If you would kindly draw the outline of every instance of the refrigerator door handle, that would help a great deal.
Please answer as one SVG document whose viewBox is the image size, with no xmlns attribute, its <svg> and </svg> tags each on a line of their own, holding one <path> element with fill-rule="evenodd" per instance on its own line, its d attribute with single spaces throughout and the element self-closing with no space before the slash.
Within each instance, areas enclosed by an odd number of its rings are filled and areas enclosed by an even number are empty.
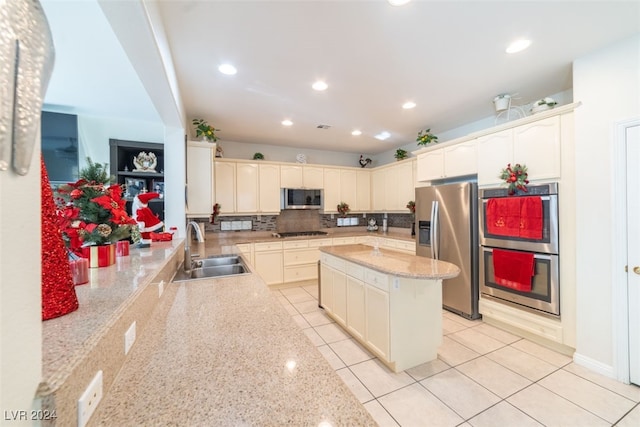
<svg viewBox="0 0 640 427">
<path fill-rule="evenodd" d="M 431 220 L 430 234 L 431 246 L 431 255 L 432 259 L 439 259 L 439 231 L 438 212 L 439 206 L 438 201 L 432 201 Z"/>
</svg>

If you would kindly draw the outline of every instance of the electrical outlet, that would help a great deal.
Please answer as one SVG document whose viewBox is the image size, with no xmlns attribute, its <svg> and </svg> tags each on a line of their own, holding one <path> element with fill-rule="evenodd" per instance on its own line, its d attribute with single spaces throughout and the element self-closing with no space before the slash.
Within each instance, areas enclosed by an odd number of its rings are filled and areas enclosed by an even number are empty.
<svg viewBox="0 0 640 427">
<path fill-rule="evenodd" d="M 125 347 L 124 349 L 125 355 L 128 353 L 134 342 L 136 338 L 136 322 L 134 321 L 126 332 L 125 335 Z"/>
<path fill-rule="evenodd" d="M 78 427 L 83 427 L 85 426 L 97 407 L 103 395 L 103 373 L 100 369 L 97 373 L 78 401 Z"/>
<path fill-rule="evenodd" d="M 164 289 L 164 280 L 160 280 L 162 281 L 158 284 L 159 293 L 159 297 L 161 297 L 163 293 Z"/>
</svg>

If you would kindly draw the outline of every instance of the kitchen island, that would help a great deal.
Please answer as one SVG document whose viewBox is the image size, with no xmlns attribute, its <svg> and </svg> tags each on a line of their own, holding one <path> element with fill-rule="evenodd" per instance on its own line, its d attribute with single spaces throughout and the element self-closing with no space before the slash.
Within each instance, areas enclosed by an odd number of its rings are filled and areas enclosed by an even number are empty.
<svg viewBox="0 0 640 427">
<path fill-rule="evenodd" d="M 321 304 L 326 313 L 371 351 L 394 372 L 399 372 L 437 358 L 437 350 L 442 341 L 442 280 L 457 276 L 460 271 L 458 267 L 446 262 L 363 245 L 321 247 Z"/>
</svg>

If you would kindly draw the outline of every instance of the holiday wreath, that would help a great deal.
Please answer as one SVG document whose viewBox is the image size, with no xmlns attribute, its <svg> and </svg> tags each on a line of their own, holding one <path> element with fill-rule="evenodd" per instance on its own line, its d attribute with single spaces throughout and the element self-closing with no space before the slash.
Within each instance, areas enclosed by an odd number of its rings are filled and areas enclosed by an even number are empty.
<svg viewBox="0 0 640 427">
<path fill-rule="evenodd" d="M 521 190 L 527 192 L 526 184 L 529 184 L 527 169 L 526 165 L 515 164 L 515 166 L 513 166 L 509 163 L 506 168 L 502 169 L 500 176 L 505 182 L 508 185 L 509 195 L 515 194 L 517 190 Z"/>
</svg>

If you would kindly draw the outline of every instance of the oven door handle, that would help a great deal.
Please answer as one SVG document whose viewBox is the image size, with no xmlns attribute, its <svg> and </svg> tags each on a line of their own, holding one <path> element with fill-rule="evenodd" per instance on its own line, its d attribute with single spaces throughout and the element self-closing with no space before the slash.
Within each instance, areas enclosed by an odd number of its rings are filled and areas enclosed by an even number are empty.
<svg viewBox="0 0 640 427">
<path fill-rule="evenodd" d="M 551 255 L 536 253 L 534 253 L 534 259 L 548 260 L 552 260 Z M 488 252 L 492 253 L 494 249 L 501 249 L 499 248 L 482 247 L 483 252 Z M 504 250 L 511 251 L 510 249 L 502 249 Z"/>
<path fill-rule="evenodd" d="M 430 236 L 431 244 L 431 255 L 432 259 L 439 259 L 439 229 L 438 212 L 439 206 L 438 201 L 432 201 L 431 220 Z"/>
</svg>

